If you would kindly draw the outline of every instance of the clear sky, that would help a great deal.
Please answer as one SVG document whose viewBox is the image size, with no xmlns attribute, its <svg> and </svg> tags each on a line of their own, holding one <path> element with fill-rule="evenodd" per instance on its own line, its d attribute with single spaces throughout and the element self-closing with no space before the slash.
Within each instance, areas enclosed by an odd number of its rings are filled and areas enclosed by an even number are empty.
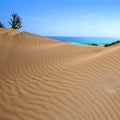
<svg viewBox="0 0 120 120">
<path fill-rule="evenodd" d="M 6 27 L 10 27 L 8 23 L 10 16 L 13 12 L 17 13 L 21 16 L 23 23 L 23 28 L 20 30 L 30 32 L 46 36 L 91 36 L 112 37 L 120 37 L 120 0 L 0 0 L 0 6 L 1 4 L 0 11 L 0 16 L 1 14 L 0 20 Z"/>
</svg>

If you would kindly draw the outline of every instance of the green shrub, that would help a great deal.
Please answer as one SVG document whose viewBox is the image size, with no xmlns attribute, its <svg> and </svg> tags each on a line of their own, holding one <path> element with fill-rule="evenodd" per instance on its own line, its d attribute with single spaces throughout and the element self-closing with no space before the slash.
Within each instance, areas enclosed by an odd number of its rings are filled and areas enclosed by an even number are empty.
<svg viewBox="0 0 120 120">
<path fill-rule="evenodd" d="M 0 21 L 0 28 L 5 28 L 5 27 Z"/>
<path fill-rule="evenodd" d="M 104 45 L 104 47 L 107 47 L 113 45 L 120 43 L 120 40 L 117 40 L 117 41 L 107 44 Z"/>
<path fill-rule="evenodd" d="M 92 43 L 93 44 L 89 44 L 89 45 L 98 46 L 98 44 Z"/>
</svg>

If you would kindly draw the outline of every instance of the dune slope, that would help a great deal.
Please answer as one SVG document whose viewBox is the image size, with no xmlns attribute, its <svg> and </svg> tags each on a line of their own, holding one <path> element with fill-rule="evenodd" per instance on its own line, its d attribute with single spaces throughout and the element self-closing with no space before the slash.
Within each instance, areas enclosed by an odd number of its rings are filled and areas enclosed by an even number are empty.
<svg viewBox="0 0 120 120">
<path fill-rule="evenodd" d="M 64 43 L 40 36 L 25 32 L 19 32 L 15 30 L 9 29 L 0 29 L 0 120 L 120 120 L 120 76 L 120 44 L 116 45 L 106 48 L 99 46 L 80 45 L 69 43 Z"/>
</svg>

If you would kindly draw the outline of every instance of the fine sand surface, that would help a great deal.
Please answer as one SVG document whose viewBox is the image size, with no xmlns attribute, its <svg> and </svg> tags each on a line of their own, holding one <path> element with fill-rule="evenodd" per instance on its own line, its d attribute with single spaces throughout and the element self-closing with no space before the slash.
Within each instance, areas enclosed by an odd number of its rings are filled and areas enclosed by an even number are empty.
<svg viewBox="0 0 120 120">
<path fill-rule="evenodd" d="M 16 30 L 9 29 L 5 29 L 1 28 L 0 31 L 0 120 L 120 120 L 120 44 L 114 45 L 106 48 L 102 46 L 80 45 L 69 43 L 64 43 L 40 36 L 36 35 L 26 32 L 19 32 Z"/>
</svg>

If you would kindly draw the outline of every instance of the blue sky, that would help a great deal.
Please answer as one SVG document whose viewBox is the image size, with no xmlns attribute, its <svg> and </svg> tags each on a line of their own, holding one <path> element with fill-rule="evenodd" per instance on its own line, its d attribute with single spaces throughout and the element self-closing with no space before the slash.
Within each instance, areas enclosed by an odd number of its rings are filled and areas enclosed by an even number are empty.
<svg viewBox="0 0 120 120">
<path fill-rule="evenodd" d="M 0 13 L 1 17 L 0 20 L 6 27 L 10 27 L 8 23 L 11 13 L 15 12 L 19 14 L 21 17 L 23 22 L 23 26 L 22 31 L 26 31 L 38 34 L 45 36 L 82 36 L 113 37 L 120 37 L 120 0 L 0 0 L 0 6 L 1 4 Z"/>
</svg>

